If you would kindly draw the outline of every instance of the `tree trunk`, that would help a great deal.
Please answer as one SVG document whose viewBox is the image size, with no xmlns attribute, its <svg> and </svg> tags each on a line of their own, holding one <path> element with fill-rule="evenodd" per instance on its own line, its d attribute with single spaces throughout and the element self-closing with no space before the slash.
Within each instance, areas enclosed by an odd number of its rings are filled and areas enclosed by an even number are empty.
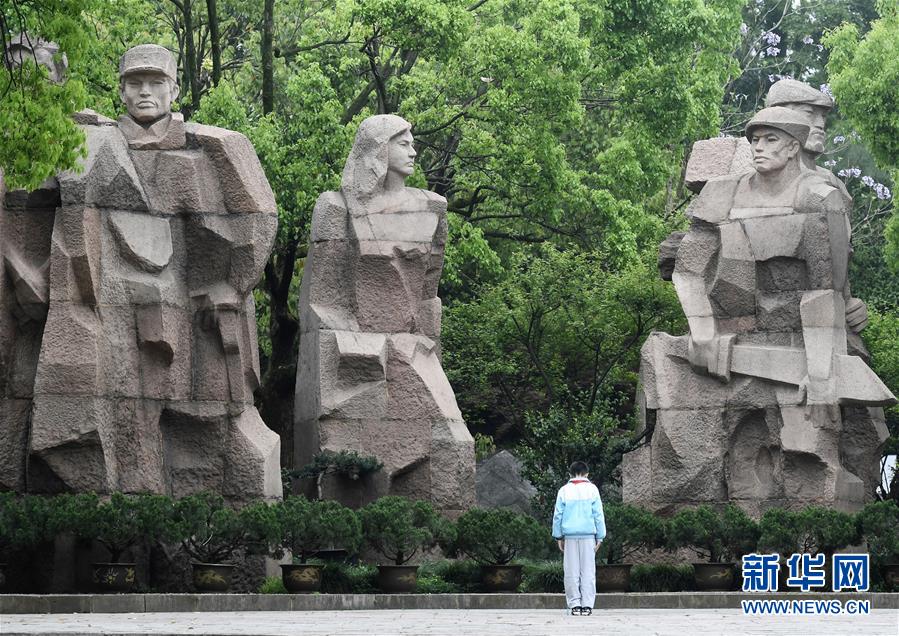
<svg viewBox="0 0 899 636">
<path fill-rule="evenodd" d="M 212 59 L 212 82 L 214 86 L 218 86 L 221 78 L 221 42 L 218 17 L 217 12 L 217 0 L 206 0 L 207 7 Z"/>
<path fill-rule="evenodd" d="M 258 400 L 260 414 L 265 423 L 281 437 L 281 463 L 283 467 L 293 467 L 294 421 L 294 406 L 298 349 L 299 322 L 291 311 L 289 291 L 297 256 L 297 245 L 293 241 L 280 257 L 273 254 L 265 268 L 265 285 L 270 303 L 269 331 L 272 351 L 271 357 L 262 379 Z"/>
<path fill-rule="evenodd" d="M 274 0 L 264 0 L 263 28 L 261 46 L 262 68 L 262 91 L 263 113 L 266 114 L 273 112 L 273 80 L 273 48 Z"/>
<path fill-rule="evenodd" d="M 188 111 L 185 115 L 186 119 L 199 109 L 200 95 L 196 48 L 194 36 L 194 29 L 192 11 L 192 0 L 183 0 L 183 11 L 186 48 L 185 74 L 191 94 L 190 107 Z"/>
</svg>

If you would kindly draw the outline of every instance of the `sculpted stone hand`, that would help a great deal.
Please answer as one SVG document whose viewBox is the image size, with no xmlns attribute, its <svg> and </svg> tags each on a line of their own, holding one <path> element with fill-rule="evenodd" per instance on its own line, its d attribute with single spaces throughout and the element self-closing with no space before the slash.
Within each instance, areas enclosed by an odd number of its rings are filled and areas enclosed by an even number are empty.
<svg viewBox="0 0 899 636">
<path fill-rule="evenodd" d="M 692 367 L 698 371 L 710 375 L 726 382 L 730 380 L 730 362 L 732 355 L 734 338 L 732 334 L 726 335 L 716 335 L 709 338 L 698 338 L 691 335 L 688 344 L 688 359 Z"/>
</svg>

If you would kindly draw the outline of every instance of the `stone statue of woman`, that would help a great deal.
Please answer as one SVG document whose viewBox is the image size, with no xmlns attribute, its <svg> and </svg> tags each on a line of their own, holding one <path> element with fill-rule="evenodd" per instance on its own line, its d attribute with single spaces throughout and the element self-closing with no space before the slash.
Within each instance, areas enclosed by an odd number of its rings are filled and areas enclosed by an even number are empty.
<svg viewBox="0 0 899 636">
<path fill-rule="evenodd" d="M 342 498 L 352 505 L 384 494 L 399 494 L 432 501 L 439 509 L 452 513 L 472 506 L 474 493 L 474 446 L 440 362 L 439 345 L 441 302 L 437 294 L 446 238 L 446 199 L 430 191 L 405 187 L 405 180 L 413 173 L 416 154 L 410 124 L 396 115 L 377 115 L 362 121 L 344 170 L 340 192 L 324 192 L 316 203 L 300 295 L 301 336 L 295 408 L 295 463 L 300 467 L 321 451 L 351 450 L 377 457 L 384 465 L 365 492 L 355 492 L 336 480 L 324 484 L 325 495 Z"/>
</svg>

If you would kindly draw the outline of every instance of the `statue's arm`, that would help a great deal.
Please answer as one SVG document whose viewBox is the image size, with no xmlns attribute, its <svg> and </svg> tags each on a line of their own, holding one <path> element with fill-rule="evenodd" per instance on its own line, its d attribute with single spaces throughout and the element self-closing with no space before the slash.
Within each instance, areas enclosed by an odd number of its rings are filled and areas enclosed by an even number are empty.
<svg viewBox="0 0 899 636">
<path fill-rule="evenodd" d="M 819 213 L 810 215 L 806 223 L 804 238 L 809 285 L 800 302 L 800 312 L 806 356 L 807 376 L 804 386 L 808 403 L 835 403 L 835 382 L 833 361 L 836 354 L 845 354 L 847 346 L 846 322 L 848 279 L 849 240 L 848 207 L 845 199 L 836 188 L 829 193 L 823 193 L 818 204 Z"/>
<path fill-rule="evenodd" d="M 732 336 L 721 336 L 718 332 L 715 318 L 709 295 L 709 287 L 720 248 L 720 235 L 716 226 L 701 220 L 694 219 L 691 229 L 684 237 L 678 249 L 672 279 L 679 299 L 689 325 L 690 337 L 688 353 L 691 364 L 698 370 L 727 381 L 730 375 L 730 359 Z"/>
<path fill-rule="evenodd" d="M 427 192 L 429 210 L 438 216 L 438 221 L 430 249 L 429 258 L 421 298 L 419 304 L 418 318 L 419 330 L 430 337 L 437 339 L 440 335 L 442 316 L 442 302 L 438 295 L 439 283 L 444 264 L 445 252 L 448 231 L 447 220 L 446 201 L 443 197 L 431 192 Z"/>
<path fill-rule="evenodd" d="M 190 217 L 190 231 L 195 243 L 191 248 L 192 271 L 191 294 L 204 304 L 214 307 L 241 307 L 243 301 L 260 279 L 271 252 L 277 232 L 277 207 L 274 195 L 253 146 L 245 136 L 237 132 L 210 126 L 192 124 L 188 129 L 215 166 L 226 210 L 226 214 L 202 214 Z"/>
</svg>

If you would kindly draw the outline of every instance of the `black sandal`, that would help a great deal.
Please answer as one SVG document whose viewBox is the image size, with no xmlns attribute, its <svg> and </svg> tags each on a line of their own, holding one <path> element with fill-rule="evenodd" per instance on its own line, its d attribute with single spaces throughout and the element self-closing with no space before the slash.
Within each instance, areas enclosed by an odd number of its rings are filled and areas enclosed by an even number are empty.
<svg viewBox="0 0 899 636">
<path fill-rule="evenodd" d="M 588 607 L 581 607 L 580 610 L 580 615 L 583 616 L 588 616 L 592 615 L 592 608 Z"/>
</svg>

